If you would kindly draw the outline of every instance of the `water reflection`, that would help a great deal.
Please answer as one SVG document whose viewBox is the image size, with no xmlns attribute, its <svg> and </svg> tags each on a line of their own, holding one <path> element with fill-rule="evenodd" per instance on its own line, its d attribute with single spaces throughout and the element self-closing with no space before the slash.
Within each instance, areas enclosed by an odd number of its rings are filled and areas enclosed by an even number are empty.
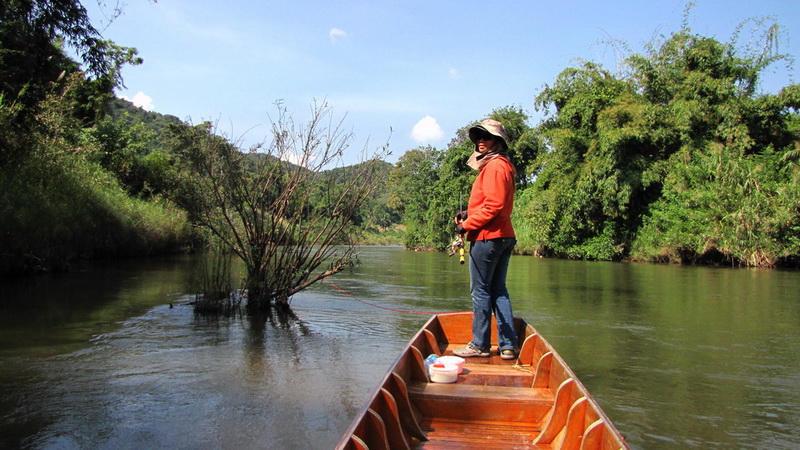
<svg viewBox="0 0 800 450">
<path fill-rule="evenodd" d="M 430 312 L 469 309 L 468 270 L 446 255 L 408 252 L 395 248 L 364 248 L 360 267 L 337 275 L 334 281 L 345 293 L 321 282 L 291 300 L 297 319 L 257 321 L 239 318 L 206 319 L 195 316 L 189 306 L 168 307 L 191 298 L 192 261 L 178 258 L 107 264 L 78 274 L 0 283 L 0 398 L 0 447 L 67 448 L 332 448 L 402 347 L 429 316 L 391 310 Z M 635 448 L 733 447 L 788 448 L 800 445 L 800 306 L 796 293 L 800 288 L 799 272 L 576 262 L 513 257 L 508 281 L 516 314 L 527 318 L 551 341 Z"/>
</svg>

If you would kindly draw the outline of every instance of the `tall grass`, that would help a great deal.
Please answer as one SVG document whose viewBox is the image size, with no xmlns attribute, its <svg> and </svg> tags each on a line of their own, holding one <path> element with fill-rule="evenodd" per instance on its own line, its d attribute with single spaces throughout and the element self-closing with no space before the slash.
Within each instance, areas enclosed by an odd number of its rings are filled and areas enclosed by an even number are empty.
<svg viewBox="0 0 800 450">
<path fill-rule="evenodd" d="M 655 203 L 633 243 L 631 255 L 633 259 L 649 261 L 694 262 L 711 262 L 756 267 L 767 267 L 795 265 L 800 243 L 800 170 L 796 162 L 779 153 L 768 151 L 753 155 L 741 155 L 721 146 L 713 146 L 707 151 L 693 153 L 692 165 L 674 164 L 665 184 L 662 198 Z"/>
<path fill-rule="evenodd" d="M 163 199 L 146 201 L 128 196 L 113 177 L 98 166 L 74 155 L 47 156 L 49 158 L 33 157 L 12 167 L 4 167 L 0 172 L 0 273 L 23 274 L 67 270 L 74 260 L 93 257 L 144 256 L 175 251 L 191 243 L 193 233 L 183 211 Z"/>
<path fill-rule="evenodd" d="M 194 312 L 205 316 L 213 315 L 234 316 L 241 313 L 242 291 L 234 286 L 234 272 L 233 268 L 234 256 L 221 250 L 218 244 L 197 257 L 198 266 L 195 270 L 194 289 L 195 293 Z"/>
<path fill-rule="evenodd" d="M 195 313 L 205 316 L 213 315 L 234 316 L 241 313 L 242 291 L 236 288 L 233 281 L 235 277 L 233 268 L 234 256 L 223 251 L 217 245 L 197 258 L 199 265 L 195 272 L 194 290 L 196 291 L 194 306 Z"/>
<path fill-rule="evenodd" d="M 163 199 L 144 200 L 127 195 L 115 176 L 92 161 L 91 155 L 102 150 L 84 138 L 86 124 L 75 114 L 84 80 L 77 72 L 52 85 L 46 98 L 28 112 L 26 122 L 21 124 L 22 117 L 15 106 L 4 104 L 0 97 L 0 143 L 4 144 L 0 151 L 0 274 L 22 274 L 66 270 L 77 259 L 95 257 L 143 256 L 173 251 L 192 242 L 194 234 L 183 211 Z"/>
</svg>

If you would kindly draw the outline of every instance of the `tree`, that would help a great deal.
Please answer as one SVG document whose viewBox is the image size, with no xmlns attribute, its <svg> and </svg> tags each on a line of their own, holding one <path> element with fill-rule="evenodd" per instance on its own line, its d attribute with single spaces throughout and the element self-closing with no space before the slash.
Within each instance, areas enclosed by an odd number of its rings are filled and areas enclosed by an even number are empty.
<svg viewBox="0 0 800 450">
<path fill-rule="evenodd" d="M 429 203 L 435 192 L 434 186 L 438 178 L 439 152 L 434 147 L 428 146 L 410 150 L 401 156 L 389 176 L 390 196 L 388 201 L 389 206 L 396 209 L 403 217 L 403 221 L 406 227 L 405 246 L 411 248 L 429 246 L 433 243 L 427 227 L 427 214 Z"/>
<path fill-rule="evenodd" d="M 323 168 L 337 161 L 348 147 L 352 135 L 341 132 L 341 123 L 332 122 L 332 111 L 328 105 L 314 103 L 310 120 L 305 126 L 297 126 L 282 105 L 278 104 L 278 118 L 272 124 L 272 142 L 241 152 L 231 143 L 213 133 L 213 127 L 207 123 L 190 129 L 178 128 L 178 150 L 187 163 L 184 178 L 170 196 L 189 211 L 194 221 L 205 228 L 229 250 L 243 261 L 246 273 L 247 305 L 250 312 L 264 312 L 274 305 L 287 306 L 291 296 L 316 282 L 340 271 L 353 261 L 355 248 L 349 239 L 355 214 L 376 186 L 382 165 L 379 152 L 357 167 L 358 173 L 328 191 L 327 200 L 313 208 L 311 202 L 314 187 Z M 325 263 L 327 268 L 318 271 Z"/>
<path fill-rule="evenodd" d="M 575 258 L 618 260 L 633 254 L 639 259 L 693 261 L 714 259 L 750 265 L 772 265 L 797 253 L 798 219 L 796 196 L 785 193 L 797 191 L 796 131 L 796 86 L 790 86 L 778 95 L 756 95 L 757 78 L 766 65 L 786 57 L 773 52 L 776 27 L 771 26 L 763 36 L 764 44 L 755 54 L 737 52 L 734 43 L 726 44 L 694 34 L 686 27 L 659 44 L 648 47 L 649 53 L 629 56 L 627 76 L 616 76 L 592 63 L 566 69 L 537 98 L 537 107 L 556 110 L 539 127 L 548 147 L 532 164 L 537 180 L 522 196 L 518 218 L 526 224 L 525 245 L 534 253 Z"/>
<path fill-rule="evenodd" d="M 55 81 L 61 71 L 77 69 L 77 65 L 63 54 L 62 44 L 75 49 L 86 68 L 87 73 L 92 79 L 108 78 L 113 86 L 121 84 L 120 61 L 132 60 L 136 50 L 117 46 L 103 39 L 91 23 L 86 10 L 79 0 L 7 0 L 0 5 L 0 41 L 3 50 L 0 55 L 0 90 L 12 99 L 21 94 L 26 86 L 38 88 L 45 83 Z"/>
<path fill-rule="evenodd" d="M 352 220 L 362 232 L 380 233 L 401 222 L 401 218 L 396 210 L 388 205 L 389 199 L 389 190 L 388 183 L 379 183 Z M 311 198 L 309 214 L 325 213 L 328 207 L 329 200 L 334 193 L 338 191 L 339 186 L 345 185 L 354 177 L 358 176 L 362 164 L 357 164 L 352 166 L 340 167 L 325 171 L 321 173 Z M 375 168 L 379 172 L 384 180 L 395 166 L 388 162 L 384 162 Z"/>
<path fill-rule="evenodd" d="M 79 86 L 70 86 L 70 98 L 64 98 L 69 102 L 75 116 L 88 126 L 104 114 L 107 104 L 113 97 L 113 88 L 122 85 L 121 69 L 124 64 L 141 64 L 135 49 L 117 46 L 113 42 L 104 40 L 90 22 L 87 12 L 78 0 L 9 0 L 0 3 L 0 126 L 3 132 L 0 136 L 0 167 L 17 157 L 24 155 L 32 144 L 27 137 L 35 126 L 40 103 L 53 91 L 64 90 L 69 75 L 80 71 L 80 65 L 66 55 L 65 48 L 69 47 L 76 51 L 85 67 L 84 80 Z"/>
<path fill-rule="evenodd" d="M 554 254 L 562 256 L 613 259 L 618 256 L 618 247 L 609 244 L 608 239 L 618 244 L 622 231 L 615 224 L 624 224 L 628 216 L 628 200 L 619 196 L 635 191 L 624 183 L 636 183 L 635 179 L 626 178 L 626 165 L 642 165 L 631 152 L 647 151 L 636 139 L 637 122 L 629 123 L 626 119 L 636 107 L 630 86 L 596 65 L 588 63 L 579 68 L 568 68 L 559 75 L 554 85 L 545 89 L 536 99 L 539 109 L 555 104 L 556 114 L 540 125 L 540 132 L 548 141 L 549 151 L 540 153 L 533 166 L 537 179 L 520 204 L 518 216 L 524 220 L 534 235 L 532 239 L 538 254 Z M 625 135 L 620 131 L 606 138 L 602 131 L 609 124 L 613 123 L 613 114 L 618 114 L 630 132 Z"/>
<path fill-rule="evenodd" d="M 529 184 L 528 173 L 531 164 L 538 154 L 542 145 L 541 139 L 537 134 L 536 130 L 530 127 L 528 123 L 529 117 L 520 107 L 507 106 L 493 110 L 489 117 L 503 123 L 509 139 L 509 157 L 517 170 L 517 176 L 516 185 L 517 189 L 524 189 Z"/>
</svg>

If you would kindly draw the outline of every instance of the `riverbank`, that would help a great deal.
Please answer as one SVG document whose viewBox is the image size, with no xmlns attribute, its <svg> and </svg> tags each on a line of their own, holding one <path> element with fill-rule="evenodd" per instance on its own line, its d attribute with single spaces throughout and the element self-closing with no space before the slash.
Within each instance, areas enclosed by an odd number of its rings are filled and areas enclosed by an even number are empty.
<svg viewBox="0 0 800 450">
<path fill-rule="evenodd" d="M 62 165 L 34 157 L 12 168 L 0 169 L 0 275 L 25 275 L 67 271 L 76 260 L 118 258 L 163 255 L 185 252 L 199 241 L 198 231 L 190 225 L 187 213 L 165 199 L 157 197 L 146 199 L 130 196 L 109 173 L 97 165 L 79 158 L 62 158 Z"/>
</svg>

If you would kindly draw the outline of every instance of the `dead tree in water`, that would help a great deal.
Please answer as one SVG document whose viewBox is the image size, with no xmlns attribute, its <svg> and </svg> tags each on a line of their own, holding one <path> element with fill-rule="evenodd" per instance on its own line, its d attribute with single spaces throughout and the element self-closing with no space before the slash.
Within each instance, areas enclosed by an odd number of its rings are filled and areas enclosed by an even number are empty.
<svg viewBox="0 0 800 450">
<path fill-rule="evenodd" d="M 271 142 L 255 146 L 246 152 L 239 151 L 236 146 L 214 134 L 213 126 L 207 123 L 179 136 L 179 148 L 187 169 L 174 197 L 192 213 L 193 219 L 242 260 L 246 274 L 247 308 L 252 312 L 269 310 L 272 305 L 286 306 L 291 296 L 350 265 L 355 257 L 351 235 L 354 225 L 352 220 L 383 174 L 385 146 L 367 159 L 362 153 L 362 163 L 345 168 L 346 174 L 338 179 L 321 176 L 325 169 L 341 164 L 341 157 L 350 144 L 352 133 L 342 132 L 342 121 L 334 121 L 331 108 L 326 104 L 313 103 L 311 117 L 305 125 L 297 126 L 282 104 L 278 104 L 278 118 L 272 122 Z M 329 181 L 322 185 L 323 177 Z"/>
</svg>

